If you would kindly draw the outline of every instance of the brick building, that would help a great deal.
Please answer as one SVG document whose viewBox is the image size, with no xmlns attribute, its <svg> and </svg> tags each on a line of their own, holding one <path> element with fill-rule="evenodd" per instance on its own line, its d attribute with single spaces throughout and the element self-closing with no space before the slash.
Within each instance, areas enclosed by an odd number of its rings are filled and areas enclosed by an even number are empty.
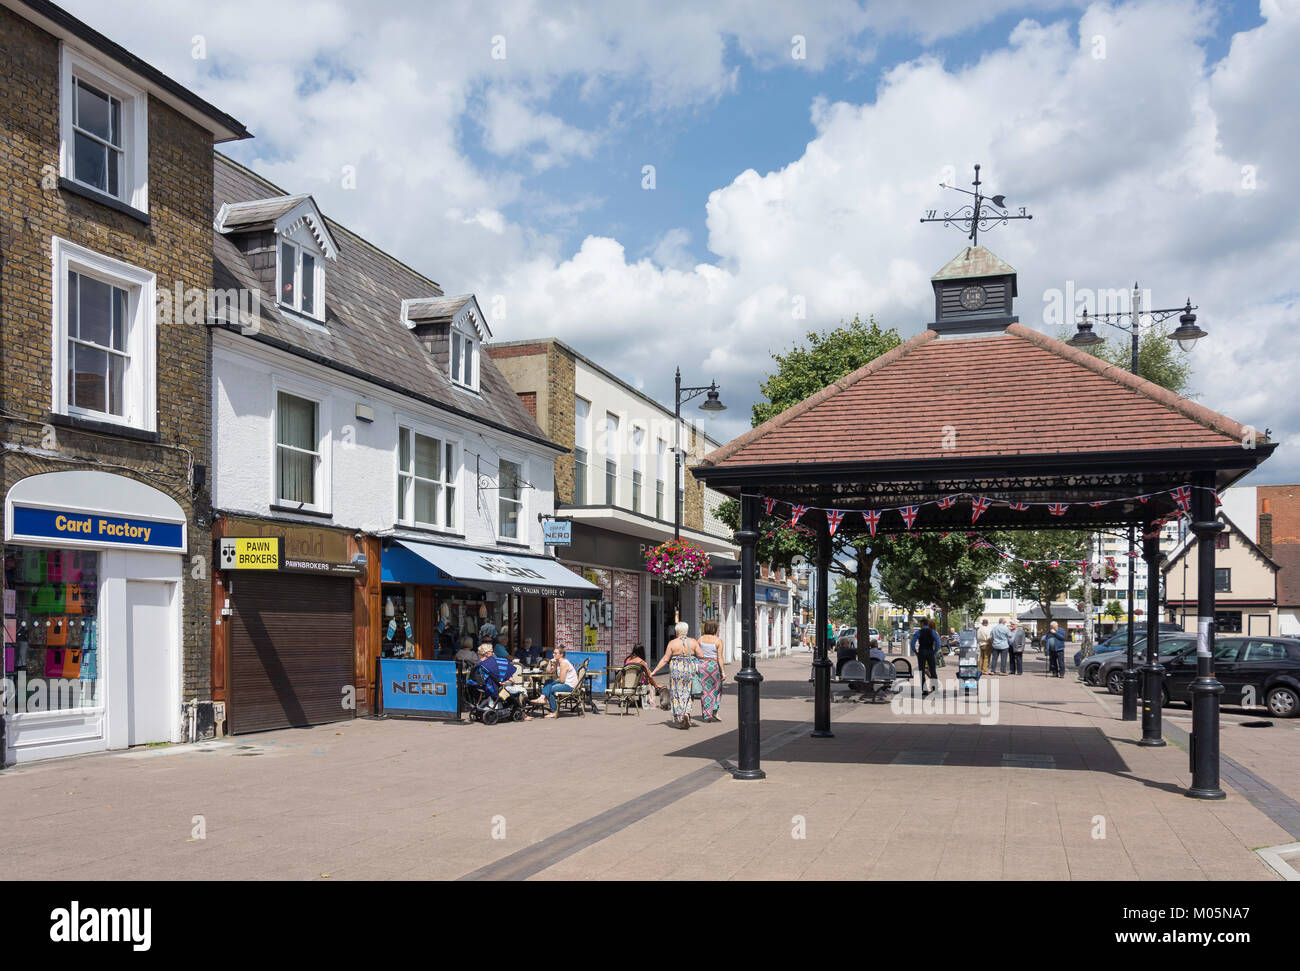
<svg viewBox="0 0 1300 971">
<path fill-rule="evenodd" d="M 620 663 L 632 647 L 642 643 L 651 659 L 662 653 L 675 605 L 695 634 L 706 619 L 716 619 L 728 654 L 738 647 L 737 586 L 723 571 L 735 553 L 730 531 L 714 514 L 722 495 L 702 487 L 688 468 L 715 445 L 692 419 L 682 418 L 679 443 L 683 454 L 681 536 L 715 558 L 715 576 L 675 592 L 645 571 L 645 553 L 674 535 L 674 412 L 556 338 L 541 338 L 490 344 L 484 349 L 550 440 L 570 450 L 555 462 L 556 513 L 573 521 L 571 546 L 556 548 L 558 558 L 602 590 L 600 602 L 557 601 L 554 629 L 546 634 L 567 648 L 604 653 L 612 663 Z M 789 645 L 787 616 L 777 628 Z"/>
<path fill-rule="evenodd" d="M 209 463 L 209 335 L 201 323 L 212 274 L 211 226 L 214 143 L 249 137 L 243 125 L 55 6 L 34 0 L 5 0 L 0 6 L 0 76 L 4 138 L 0 146 L 0 362 L 0 485 L 5 497 L 4 645 L 5 761 L 15 761 L 180 738 L 210 695 L 207 621 L 210 548 L 205 473 Z"/>
</svg>

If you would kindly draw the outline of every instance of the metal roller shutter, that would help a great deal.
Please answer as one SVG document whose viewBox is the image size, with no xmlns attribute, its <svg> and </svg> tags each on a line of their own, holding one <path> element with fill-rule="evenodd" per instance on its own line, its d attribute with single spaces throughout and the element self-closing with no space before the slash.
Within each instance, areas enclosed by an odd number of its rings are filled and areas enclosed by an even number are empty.
<svg viewBox="0 0 1300 971">
<path fill-rule="evenodd" d="M 229 718 L 231 734 L 319 724 L 353 718 L 356 710 L 343 707 L 344 687 L 354 685 L 353 586 L 352 580 L 290 574 L 266 575 L 240 574 L 234 582 L 230 635 L 231 653 Z"/>
</svg>

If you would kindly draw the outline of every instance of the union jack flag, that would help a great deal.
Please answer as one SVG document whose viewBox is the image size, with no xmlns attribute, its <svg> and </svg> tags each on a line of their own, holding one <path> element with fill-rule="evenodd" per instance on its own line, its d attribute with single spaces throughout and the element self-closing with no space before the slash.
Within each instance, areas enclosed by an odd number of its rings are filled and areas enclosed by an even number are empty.
<svg viewBox="0 0 1300 971">
<path fill-rule="evenodd" d="M 951 507 L 955 501 L 955 497 L 949 496 L 950 497 L 945 497 L 938 500 L 938 505 L 940 509 L 947 509 Z"/>
<path fill-rule="evenodd" d="M 792 511 L 791 526 L 796 525 L 803 514 L 808 510 L 808 506 L 800 504 L 792 504 Z"/>
<path fill-rule="evenodd" d="M 974 497 L 972 501 L 972 524 L 990 507 L 991 500 L 985 497 Z"/>
<path fill-rule="evenodd" d="M 1049 503 L 1048 506 L 1050 513 L 1055 516 L 1061 516 L 1065 514 L 1069 504 L 1065 503 Z"/>
<path fill-rule="evenodd" d="M 1191 494 L 1189 486 L 1182 486 L 1170 491 L 1171 495 L 1174 499 L 1180 510 L 1186 512 L 1190 511 Z"/>
<path fill-rule="evenodd" d="M 913 505 L 901 508 L 900 507 L 899 511 L 909 530 L 911 529 L 918 514 L 919 510 L 919 505 Z"/>
<path fill-rule="evenodd" d="M 831 509 L 826 511 L 829 533 L 832 537 L 846 513 L 841 510 L 835 510 Z"/>
<path fill-rule="evenodd" d="M 1211 489 L 1211 492 L 1214 498 L 1216 508 L 1223 504 L 1219 498 L 1216 490 Z"/>
<path fill-rule="evenodd" d="M 1060 566 L 1060 560 L 1052 560 L 1049 565 L 1054 568 Z"/>
<path fill-rule="evenodd" d="M 1090 502 L 1089 505 L 1094 508 L 1098 508 L 1105 504 L 1104 502 Z"/>
<path fill-rule="evenodd" d="M 1138 497 L 1139 501 L 1144 504 L 1148 501 L 1150 495 L 1143 495 Z"/>
<path fill-rule="evenodd" d="M 1030 565 L 1030 561 L 1028 560 L 1022 560 L 1022 566 L 1027 569 Z"/>
<path fill-rule="evenodd" d="M 865 510 L 863 515 L 870 532 L 871 536 L 875 536 L 881 514 L 879 510 Z"/>
<path fill-rule="evenodd" d="M 1139 552 L 1134 550 L 1135 551 L 1130 551 L 1126 554 L 1131 558 L 1135 558 L 1141 555 Z"/>
<path fill-rule="evenodd" d="M 1023 502 L 1015 502 L 1010 505 L 1010 509 L 1017 511 L 1024 511 L 1028 510 L 1030 504 Z"/>
<path fill-rule="evenodd" d="M 765 512 L 768 516 L 772 515 L 776 502 L 775 498 L 765 498 L 764 501 Z"/>
</svg>

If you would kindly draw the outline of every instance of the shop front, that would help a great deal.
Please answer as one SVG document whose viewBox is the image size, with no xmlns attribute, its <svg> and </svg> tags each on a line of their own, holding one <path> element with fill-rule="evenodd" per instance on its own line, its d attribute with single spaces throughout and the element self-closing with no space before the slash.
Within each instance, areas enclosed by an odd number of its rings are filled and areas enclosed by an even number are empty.
<svg viewBox="0 0 1300 971">
<path fill-rule="evenodd" d="M 381 669 L 385 708 L 393 699 L 417 712 L 427 710 L 446 714 L 449 702 L 438 686 L 454 682 L 453 657 L 467 636 L 475 647 L 501 633 L 510 647 L 522 651 L 526 640 L 546 650 L 555 645 L 549 636 L 550 619 L 560 612 L 562 604 L 594 604 L 600 593 L 595 585 L 549 557 L 390 538 L 385 541 L 381 561 L 383 622 L 370 641 L 372 663 Z M 426 695 L 418 699 L 407 697 L 410 693 Z"/>
<path fill-rule="evenodd" d="M 757 634 L 756 645 L 764 657 L 790 651 L 790 604 L 789 591 L 785 586 L 758 582 L 755 589 Z"/>
<path fill-rule="evenodd" d="M 223 704 L 228 733 L 237 734 L 328 723 L 353 718 L 364 701 L 367 667 L 358 661 L 358 646 L 368 629 L 366 553 L 359 548 L 365 544 L 346 531 L 235 517 L 223 517 L 214 525 L 215 571 L 212 666 L 214 699 Z"/>
<path fill-rule="evenodd" d="M 181 629 L 181 584 L 188 539 L 185 513 L 175 500 L 143 482 L 100 471 L 70 471 L 34 475 L 17 481 L 5 496 L 3 610 L 4 638 L 3 695 L 5 722 L 4 762 L 18 762 L 180 739 Z"/>
</svg>

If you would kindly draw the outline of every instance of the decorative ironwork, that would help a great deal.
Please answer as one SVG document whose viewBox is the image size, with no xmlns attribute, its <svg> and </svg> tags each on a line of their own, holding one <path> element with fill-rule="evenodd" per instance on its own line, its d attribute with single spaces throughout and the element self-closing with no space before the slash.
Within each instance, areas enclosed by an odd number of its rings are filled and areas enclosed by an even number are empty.
<svg viewBox="0 0 1300 971">
<path fill-rule="evenodd" d="M 945 210 L 942 216 L 937 216 L 937 210 L 928 210 L 926 216 L 920 219 L 921 223 L 940 222 L 947 226 L 953 226 L 963 230 L 974 245 L 978 245 L 978 234 L 998 225 L 1006 225 L 1012 220 L 1033 219 L 1023 206 L 1013 213 L 1006 205 L 1004 195 L 984 196 L 980 190 L 981 182 L 979 174 L 981 166 L 976 162 L 975 167 L 974 192 L 940 182 L 940 188 L 950 189 L 972 196 L 974 201 L 953 211 Z"/>
</svg>

